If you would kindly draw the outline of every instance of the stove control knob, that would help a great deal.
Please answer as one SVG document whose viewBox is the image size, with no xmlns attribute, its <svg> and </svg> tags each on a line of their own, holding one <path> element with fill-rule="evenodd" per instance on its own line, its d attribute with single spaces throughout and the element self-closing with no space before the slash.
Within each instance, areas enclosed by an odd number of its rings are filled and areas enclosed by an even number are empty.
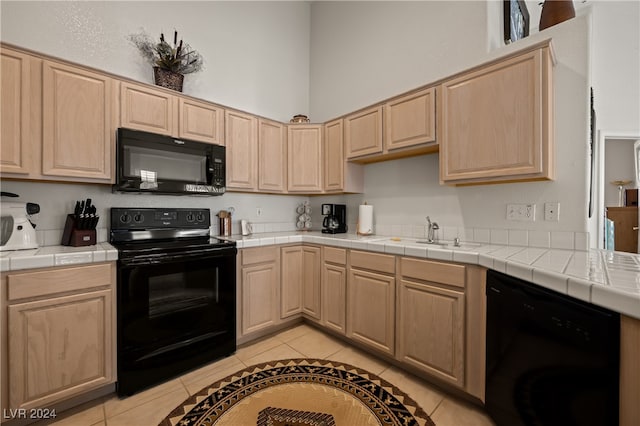
<svg viewBox="0 0 640 426">
<path fill-rule="evenodd" d="M 144 216 L 140 213 L 136 213 L 133 217 L 133 220 L 138 223 L 142 222 L 144 220 Z"/>
<path fill-rule="evenodd" d="M 203 222 L 204 220 L 204 215 L 202 213 L 198 213 L 200 214 L 197 214 L 196 218 L 197 222 Z"/>
<path fill-rule="evenodd" d="M 188 213 L 186 216 L 186 221 L 190 223 L 194 221 L 194 217 L 193 213 Z"/>
<path fill-rule="evenodd" d="M 125 224 L 130 222 L 131 221 L 131 217 L 128 213 L 124 212 L 120 217 L 120 221 Z"/>
</svg>

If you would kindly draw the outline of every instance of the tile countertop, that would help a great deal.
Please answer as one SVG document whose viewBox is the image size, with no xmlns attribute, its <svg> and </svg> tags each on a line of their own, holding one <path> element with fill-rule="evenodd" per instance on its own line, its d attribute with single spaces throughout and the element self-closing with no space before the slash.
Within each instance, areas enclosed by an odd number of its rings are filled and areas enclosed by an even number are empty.
<svg viewBox="0 0 640 426">
<path fill-rule="evenodd" d="M 543 248 L 495 245 L 479 245 L 461 248 L 444 248 L 418 243 L 412 238 L 402 238 L 396 241 L 387 236 L 360 236 L 353 234 L 325 234 L 315 232 L 296 232 L 262 233 L 244 237 L 239 235 L 225 238 L 236 241 L 238 249 L 260 246 L 291 243 L 309 243 L 432 259 L 481 265 L 600 306 L 640 319 L 640 255 L 600 250 L 579 251 Z M 0 271 L 17 270 L 117 260 L 118 254 L 116 249 L 108 243 L 98 243 L 97 245 L 84 247 L 46 246 L 38 249 L 0 252 Z"/>
<path fill-rule="evenodd" d="M 303 242 L 370 251 L 479 265 L 502 272 L 564 294 L 640 319 L 640 255 L 628 253 L 592 249 L 588 251 L 579 251 L 543 248 L 494 245 L 487 244 L 459 249 L 453 248 L 443 248 L 430 245 L 417 243 L 415 238 L 404 238 L 392 240 L 390 236 L 360 236 L 353 234 L 325 234 L 314 232 L 265 233 L 248 236 L 233 236 L 227 238 L 236 241 L 238 249 L 268 245 Z"/>
<path fill-rule="evenodd" d="M 115 261 L 118 257 L 118 252 L 114 247 L 107 243 L 99 243 L 95 245 L 82 247 L 58 246 L 46 246 L 36 249 L 9 251 L 0 252 L 0 272 L 27 269 L 90 263 L 110 261 Z"/>
</svg>

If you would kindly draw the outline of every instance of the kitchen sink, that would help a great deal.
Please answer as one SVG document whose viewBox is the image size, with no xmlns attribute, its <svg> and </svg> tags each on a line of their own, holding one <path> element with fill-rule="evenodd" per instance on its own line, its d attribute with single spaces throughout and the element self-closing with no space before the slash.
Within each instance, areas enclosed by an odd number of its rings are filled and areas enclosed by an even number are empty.
<svg viewBox="0 0 640 426">
<path fill-rule="evenodd" d="M 396 243 L 403 244 L 401 243 L 410 244 L 422 244 L 436 248 L 446 249 L 453 250 L 472 250 L 478 248 L 483 245 L 479 243 L 465 242 L 460 242 L 459 245 L 454 245 L 454 241 L 446 241 L 448 240 L 433 242 L 427 242 L 429 241 L 424 239 L 420 239 L 404 238 L 400 239 L 390 238 L 391 242 Z"/>
</svg>

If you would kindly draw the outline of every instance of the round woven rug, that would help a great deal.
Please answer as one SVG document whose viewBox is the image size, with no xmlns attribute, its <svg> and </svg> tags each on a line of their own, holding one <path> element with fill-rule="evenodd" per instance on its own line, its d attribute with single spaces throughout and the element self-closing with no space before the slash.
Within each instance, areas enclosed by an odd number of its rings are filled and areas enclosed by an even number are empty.
<svg viewBox="0 0 640 426">
<path fill-rule="evenodd" d="M 179 405 L 161 422 L 159 426 L 190 425 L 243 426 L 326 426 L 345 425 L 354 426 L 403 425 L 422 425 L 435 426 L 433 422 L 418 404 L 396 387 L 382 379 L 362 369 L 346 364 L 328 360 L 306 359 L 290 359 L 251 366 L 208 386 Z"/>
</svg>

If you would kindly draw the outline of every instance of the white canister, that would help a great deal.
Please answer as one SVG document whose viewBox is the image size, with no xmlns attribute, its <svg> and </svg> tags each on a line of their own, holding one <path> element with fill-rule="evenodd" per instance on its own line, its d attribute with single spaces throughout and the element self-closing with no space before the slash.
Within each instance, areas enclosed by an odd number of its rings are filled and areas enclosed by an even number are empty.
<svg viewBox="0 0 640 426">
<path fill-rule="evenodd" d="M 243 236 L 247 236 L 252 234 L 252 225 L 248 221 L 243 219 L 242 221 L 241 219 L 241 232 Z"/>
</svg>

